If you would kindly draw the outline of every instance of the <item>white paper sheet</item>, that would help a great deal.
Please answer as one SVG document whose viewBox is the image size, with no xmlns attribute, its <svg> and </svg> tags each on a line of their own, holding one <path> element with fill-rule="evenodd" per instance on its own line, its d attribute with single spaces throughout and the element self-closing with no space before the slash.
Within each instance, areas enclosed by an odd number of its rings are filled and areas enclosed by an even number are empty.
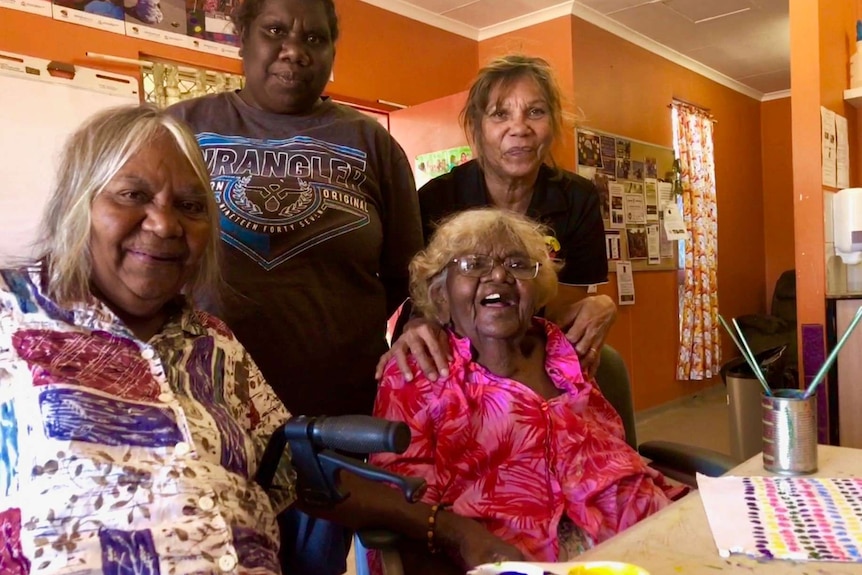
<svg viewBox="0 0 862 575">
<path fill-rule="evenodd" d="M 836 150 L 837 146 L 836 139 L 835 113 L 825 107 L 821 107 L 822 163 L 822 184 L 826 186 L 836 187 L 837 183 L 836 172 Z"/>
<path fill-rule="evenodd" d="M 618 301 L 619 305 L 635 305 L 635 292 L 633 280 L 631 261 L 616 261 L 616 274 L 618 293 Z"/>
<path fill-rule="evenodd" d="M 667 203 L 663 209 L 663 224 L 668 240 L 686 240 L 686 229 L 682 214 L 681 214 L 677 205 L 673 203 Z"/>
<path fill-rule="evenodd" d="M 659 227 L 657 224 L 647 225 L 648 264 L 653 265 L 660 264 L 660 242 Z"/>
<path fill-rule="evenodd" d="M 839 189 L 843 189 L 849 187 L 849 165 L 850 161 L 849 154 L 848 129 L 847 118 L 837 114 L 835 116 L 836 140 L 836 184 Z"/>
</svg>

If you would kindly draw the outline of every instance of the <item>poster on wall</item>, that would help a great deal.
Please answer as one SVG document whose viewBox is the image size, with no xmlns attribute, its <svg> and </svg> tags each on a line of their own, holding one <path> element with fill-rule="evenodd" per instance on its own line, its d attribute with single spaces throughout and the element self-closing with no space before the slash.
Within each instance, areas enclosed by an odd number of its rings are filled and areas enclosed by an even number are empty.
<svg viewBox="0 0 862 575">
<path fill-rule="evenodd" d="M 123 0 L 54 0 L 52 8 L 52 15 L 54 19 L 98 29 L 119 34 L 125 34 L 125 8 Z"/>
<path fill-rule="evenodd" d="M 227 50 L 238 55 L 239 39 L 230 20 L 229 15 L 238 2 L 234 0 L 185 0 L 185 5 L 188 21 L 188 34 L 196 39 L 195 44 L 205 51 L 218 50 Z"/>
<path fill-rule="evenodd" d="M 647 236 L 647 230 L 646 226 L 633 226 L 626 229 L 628 257 L 632 260 L 639 259 L 647 259 L 649 255 Z"/>
<path fill-rule="evenodd" d="M 190 40 L 187 34 L 187 22 L 185 6 L 185 0 L 132 0 L 126 4 L 125 29 L 127 35 L 166 44 L 182 47 L 188 47 Z M 127 5 L 133 2 L 131 6 Z"/>
<path fill-rule="evenodd" d="M 452 168 L 465 163 L 472 158 L 472 152 L 469 146 L 462 146 L 418 155 L 415 157 L 414 170 L 414 174 L 417 189 L 435 177 L 448 173 Z"/>
<path fill-rule="evenodd" d="M 602 167 L 603 164 L 601 150 L 602 146 L 600 136 L 586 131 L 579 131 L 577 143 L 578 151 L 578 159 L 577 161 L 579 165 L 594 167 Z"/>
<path fill-rule="evenodd" d="M 0 0 L 0 7 L 5 8 L 22 11 L 42 16 L 51 17 L 52 15 L 52 2 L 49 0 Z"/>
<path fill-rule="evenodd" d="M 0 6 L 16 9 L 51 17 L 55 19 L 141 39 L 199 51 L 221 56 L 239 59 L 239 39 L 235 34 L 229 15 L 239 0 L 53 0 L 0 0 Z"/>
</svg>

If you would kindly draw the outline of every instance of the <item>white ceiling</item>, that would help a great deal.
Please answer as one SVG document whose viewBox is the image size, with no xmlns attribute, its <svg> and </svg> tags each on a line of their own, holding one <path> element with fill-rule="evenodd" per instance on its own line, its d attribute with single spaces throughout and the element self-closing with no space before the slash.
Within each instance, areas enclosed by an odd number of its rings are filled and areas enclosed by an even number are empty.
<svg viewBox="0 0 862 575">
<path fill-rule="evenodd" d="M 363 0 L 377 6 L 477 40 L 489 38 L 543 21 L 572 14 L 742 92 L 757 98 L 780 96 L 790 87 L 789 0 L 582 0 L 562 2 L 558 0 Z"/>
</svg>

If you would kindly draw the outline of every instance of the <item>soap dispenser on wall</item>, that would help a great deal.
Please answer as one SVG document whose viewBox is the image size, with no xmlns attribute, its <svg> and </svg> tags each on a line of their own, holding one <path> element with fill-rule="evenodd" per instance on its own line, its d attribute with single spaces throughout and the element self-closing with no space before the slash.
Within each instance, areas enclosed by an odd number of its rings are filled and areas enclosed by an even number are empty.
<svg viewBox="0 0 862 575">
<path fill-rule="evenodd" d="M 845 265 L 854 265 L 862 262 L 862 188 L 848 188 L 835 193 L 832 204 L 833 210 L 833 235 L 835 251 Z"/>
</svg>

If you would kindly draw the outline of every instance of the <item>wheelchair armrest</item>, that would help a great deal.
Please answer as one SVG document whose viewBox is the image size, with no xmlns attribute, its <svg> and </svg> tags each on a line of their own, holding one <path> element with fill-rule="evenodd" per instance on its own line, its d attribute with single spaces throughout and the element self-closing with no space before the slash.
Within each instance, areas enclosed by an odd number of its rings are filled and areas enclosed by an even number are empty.
<svg viewBox="0 0 862 575">
<path fill-rule="evenodd" d="M 672 442 L 662 441 L 650 441 L 639 445 L 638 450 L 641 455 L 651 461 L 650 466 L 671 478 L 696 488 L 695 474 L 699 473 L 712 477 L 717 477 L 724 474 L 741 462 L 725 454 L 709 449 Z"/>
<path fill-rule="evenodd" d="M 365 549 L 383 549 L 395 547 L 401 538 L 399 534 L 394 532 L 382 529 L 364 529 L 357 532 L 357 536 Z"/>
</svg>

